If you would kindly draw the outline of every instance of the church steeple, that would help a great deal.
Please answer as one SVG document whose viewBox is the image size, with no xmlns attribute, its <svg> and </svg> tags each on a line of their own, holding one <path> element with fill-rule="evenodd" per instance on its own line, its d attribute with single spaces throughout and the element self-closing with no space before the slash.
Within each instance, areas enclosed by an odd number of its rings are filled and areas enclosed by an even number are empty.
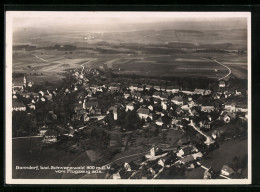
<svg viewBox="0 0 260 192">
<path fill-rule="evenodd" d="M 27 87 L 27 79 L 25 74 L 24 77 L 24 87 Z"/>
</svg>

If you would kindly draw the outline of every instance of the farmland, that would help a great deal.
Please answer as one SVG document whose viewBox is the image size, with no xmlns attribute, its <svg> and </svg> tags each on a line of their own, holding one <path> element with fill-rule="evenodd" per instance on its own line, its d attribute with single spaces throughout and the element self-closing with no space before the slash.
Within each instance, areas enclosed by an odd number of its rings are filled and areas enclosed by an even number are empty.
<svg viewBox="0 0 260 192">
<path fill-rule="evenodd" d="M 82 66 L 94 68 L 99 68 L 105 64 L 109 68 L 115 70 L 122 74 L 135 74 L 144 76 L 177 77 L 209 78 L 218 79 L 226 75 L 228 71 L 226 68 L 209 59 L 213 57 L 231 69 L 232 73 L 231 76 L 243 79 L 247 79 L 247 58 L 246 54 L 240 54 L 229 52 L 235 50 L 247 51 L 247 31 L 243 29 L 225 30 L 212 30 L 204 29 L 198 30 L 168 29 L 169 26 L 164 26 L 165 29 L 153 30 L 145 30 L 117 32 L 102 32 L 72 31 L 68 32 L 62 30 L 57 33 L 45 30 L 44 37 L 38 29 L 36 34 L 29 30 L 14 33 L 13 68 L 13 72 L 32 73 L 44 73 L 39 77 L 32 77 L 34 82 L 40 83 L 46 80 L 52 81 L 59 81 L 63 78 L 59 73 L 69 69 L 78 68 Z M 89 39 L 85 37 L 93 37 Z"/>
<path fill-rule="evenodd" d="M 204 57 L 213 57 L 218 59 L 224 64 L 231 68 L 232 74 L 238 78 L 247 79 L 247 58 L 243 55 L 238 55 L 240 56 L 224 53 L 209 53 L 211 54 L 203 53 L 181 53 L 161 54 L 152 54 L 148 53 L 138 54 L 117 53 L 111 54 L 90 53 L 89 50 L 79 50 L 68 52 L 54 50 L 28 51 L 18 52 L 13 55 L 13 72 L 21 72 L 29 74 L 39 73 L 44 75 L 32 77 L 34 82 L 38 83 L 43 82 L 46 80 L 52 81 L 60 81 L 63 77 L 59 74 L 68 69 L 79 68 L 83 65 L 86 67 L 99 68 L 105 64 L 109 68 L 117 71 L 122 74 L 133 74 L 145 76 L 152 76 L 169 77 L 173 76 L 178 77 L 191 77 L 195 78 L 199 77 L 217 79 L 222 77 L 228 73 L 227 69 L 211 60 Z"/>
</svg>

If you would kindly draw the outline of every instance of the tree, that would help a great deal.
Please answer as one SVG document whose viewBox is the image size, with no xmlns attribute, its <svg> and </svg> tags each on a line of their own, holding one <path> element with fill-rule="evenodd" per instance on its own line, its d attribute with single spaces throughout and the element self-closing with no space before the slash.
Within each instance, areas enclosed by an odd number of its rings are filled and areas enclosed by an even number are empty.
<svg viewBox="0 0 260 192">
<path fill-rule="evenodd" d="M 236 171 L 243 166 L 242 165 L 242 164 L 240 160 L 236 155 L 232 160 L 232 161 L 228 163 L 228 166 L 234 170 L 235 171 Z"/>
<path fill-rule="evenodd" d="M 129 131 L 132 130 L 136 130 L 138 127 L 139 121 L 139 117 L 138 117 L 136 112 L 134 111 L 128 111 L 125 119 L 125 126 L 124 124 L 125 129 Z"/>
</svg>

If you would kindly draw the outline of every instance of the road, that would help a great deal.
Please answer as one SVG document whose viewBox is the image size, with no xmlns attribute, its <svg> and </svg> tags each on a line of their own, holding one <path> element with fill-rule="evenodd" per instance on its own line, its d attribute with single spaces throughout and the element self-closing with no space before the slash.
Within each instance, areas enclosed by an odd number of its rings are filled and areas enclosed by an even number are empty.
<svg viewBox="0 0 260 192">
<path fill-rule="evenodd" d="M 231 69 L 225 65 L 215 59 L 211 59 L 220 65 L 228 69 L 229 70 L 228 74 L 223 77 L 218 79 L 219 80 L 223 79 L 227 77 L 231 74 Z"/>
<path fill-rule="evenodd" d="M 48 61 L 36 55 L 34 55 L 35 57 L 43 61 L 48 63 Z"/>
<path fill-rule="evenodd" d="M 190 125 L 198 132 L 207 139 L 206 140 L 204 143 L 207 145 L 211 145 L 210 144 L 214 143 L 213 139 L 209 136 L 204 133 L 198 128 L 194 125 L 193 121 L 191 120 L 189 125 Z"/>
<path fill-rule="evenodd" d="M 81 65 L 82 69 L 81 73 L 83 73 L 84 69 L 84 64 Z"/>
<path fill-rule="evenodd" d="M 12 138 L 13 140 L 18 139 L 30 138 L 34 138 L 41 137 L 43 136 L 27 136 L 25 137 L 16 137 Z"/>
</svg>

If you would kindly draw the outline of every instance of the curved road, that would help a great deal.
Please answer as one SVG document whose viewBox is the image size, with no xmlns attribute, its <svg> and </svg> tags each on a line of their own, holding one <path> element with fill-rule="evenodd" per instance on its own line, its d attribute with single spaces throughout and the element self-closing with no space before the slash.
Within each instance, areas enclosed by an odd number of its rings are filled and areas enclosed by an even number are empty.
<svg viewBox="0 0 260 192">
<path fill-rule="evenodd" d="M 81 73 L 83 73 L 84 68 L 84 64 L 81 65 L 82 69 Z"/>
<path fill-rule="evenodd" d="M 219 80 L 223 79 L 227 77 L 231 74 L 231 69 L 225 65 L 221 63 L 215 59 L 210 59 L 212 60 L 219 64 L 220 65 L 228 69 L 229 71 L 229 73 L 223 77 L 218 79 Z"/>
</svg>

